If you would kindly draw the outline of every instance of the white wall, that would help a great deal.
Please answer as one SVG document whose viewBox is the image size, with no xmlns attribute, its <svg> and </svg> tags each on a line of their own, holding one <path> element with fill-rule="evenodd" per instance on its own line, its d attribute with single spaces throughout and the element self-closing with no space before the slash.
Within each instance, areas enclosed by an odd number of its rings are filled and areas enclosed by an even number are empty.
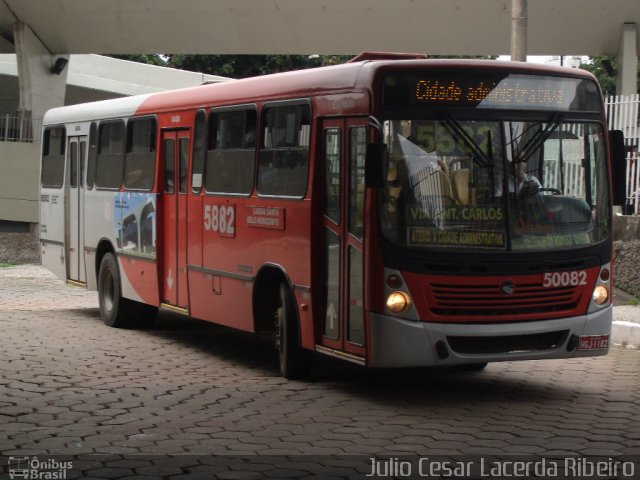
<svg viewBox="0 0 640 480">
<path fill-rule="evenodd" d="M 38 194 L 39 188 L 39 161 L 40 145 L 31 143 L 7 142 L 0 142 L 0 219 L 5 220 L 35 223 L 39 222 L 39 198 Z"/>
</svg>

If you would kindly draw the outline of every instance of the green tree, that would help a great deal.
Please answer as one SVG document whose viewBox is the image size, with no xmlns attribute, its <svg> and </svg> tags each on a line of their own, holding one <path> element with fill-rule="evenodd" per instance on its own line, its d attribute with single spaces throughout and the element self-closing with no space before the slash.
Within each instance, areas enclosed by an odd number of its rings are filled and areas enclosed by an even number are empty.
<svg viewBox="0 0 640 480">
<path fill-rule="evenodd" d="M 602 55 L 602 56 L 589 57 L 589 63 L 584 63 L 579 66 L 581 68 L 592 73 L 596 78 L 600 84 L 605 96 L 616 95 L 617 63 L 615 57 Z"/>
<path fill-rule="evenodd" d="M 351 55 L 219 55 L 169 55 L 168 66 L 193 71 L 209 74 L 227 76 L 235 78 L 243 78 L 280 72 L 310 68 L 344 63 L 354 56 Z M 494 59 L 497 57 L 485 56 L 433 56 L 429 58 L 473 58 Z"/>
<path fill-rule="evenodd" d="M 600 84 L 605 95 L 617 95 L 616 87 L 618 68 L 617 60 L 615 56 L 604 56 L 598 56 L 590 57 L 589 62 L 585 64 L 581 64 L 581 68 L 594 74 Z M 636 91 L 640 91 L 640 62 L 638 66 Z"/>
<path fill-rule="evenodd" d="M 112 54 L 111 57 L 136 62 L 164 66 L 208 74 L 242 78 L 267 74 L 343 63 L 350 59 L 352 55 L 218 55 L 184 54 L 163 55 L 157 54 Z"/>
<path fill-rule="evenodd" d="M 310 56 L 304 55 L 185 55 L 180 54 L 168 56 L 168 66 L 191 71 L 195 71 L 207 74 L 227 76 L 235 78 L 243 78 L 286 71 L 303 69 L 332 64 L 342 63 L 350 58 L 349 56 L 315 55 Z"/>
<path fill-rule="evenodd" d="M 344 63 L 354 56 L 352 55 L 219 55 L 185 54 L 162 55 L 154 54 L 134 54 L 132 55 L 110 55 L 116 58 L 144 63 L 164 66 L 214 75 L 226 76 L 234 78 L 243 78 L 268 74 Z M 428 58 L 470 58 L 495 59 L 495 56 L 445 56 L 435 55 Z"/>
</svg>

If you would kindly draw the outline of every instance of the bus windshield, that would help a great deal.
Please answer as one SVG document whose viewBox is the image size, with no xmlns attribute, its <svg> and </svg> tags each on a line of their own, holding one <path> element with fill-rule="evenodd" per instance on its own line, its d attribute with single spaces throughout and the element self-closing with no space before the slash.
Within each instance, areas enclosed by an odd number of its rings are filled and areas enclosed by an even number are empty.
<svg viewBox="0 0 640 480">
<path fill-rule="evenodd" d="M 449 247 L 519 251 L 564 249 L 588 246 L 606 240 L 611 226 L 604 134 L 600 123 L 566 120 L 558 113 L 543 121 L 465 120 L 444 113 L 439 120 L 394 120 L 384 122 L 385 141 L 389 150 L 386 184 L 381 193 L 380 212 L 382 230 L 387 239 L 399 246 L 418 249 Z"/>
</svg>

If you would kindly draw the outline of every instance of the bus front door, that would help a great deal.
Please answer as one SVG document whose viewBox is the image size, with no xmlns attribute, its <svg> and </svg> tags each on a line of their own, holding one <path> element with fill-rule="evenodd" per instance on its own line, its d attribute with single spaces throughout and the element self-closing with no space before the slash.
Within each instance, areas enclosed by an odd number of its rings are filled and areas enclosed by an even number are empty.
<svg viewBox="0 0 640 480">
<path fill-rule="evenodd" d="M 364 204 L 365 193 L 364 178 L 364 162 L 368 131 L 368 119 L 331 119 L 323 121 L 322 136 L 322 160 L 324 172 L 323 252 L 324 276 L 322 328 L 322 346 L 353 360 L 363 362 L 366 355 L 366 340 L 364 318 L 364 268 L 363 264 Z"/>
<path fill-rule="evenodd" d="M 163 304 L 179 308 L 183 310 L 188 310 L 188 300 L 186 264 L 187 256 L 187 178 L 189 154 L 190 134 L 189 130 L 163 131 L 162 138 L 163 191 L 159 199 L 162 224 L 160 237 L 162 241 L 161 251 L 159 257 L 161 263 L 159 279 L 161 284 L 160 289 Z"/>
<path fill-rule="evenodd" d="M 84 175 L 88 144 L 86 136 L 74 136 L 68 138 L 67 152 L 68 158 L 68 190 L 66 210 L 66 222 L 65 243 L 67 247 L 67 279 L 81 283 L 86 283 L 84 255 Z"/>
</svg>

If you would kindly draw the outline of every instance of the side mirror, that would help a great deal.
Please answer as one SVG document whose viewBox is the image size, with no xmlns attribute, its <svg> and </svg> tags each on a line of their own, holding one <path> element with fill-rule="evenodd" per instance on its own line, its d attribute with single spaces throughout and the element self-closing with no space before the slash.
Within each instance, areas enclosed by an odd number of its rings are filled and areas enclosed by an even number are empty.
<svg viewBox="0 0 640 480">
<path fill-rule="evenodd" d="M 625 206 L 626 202 L 626 163 L 624 141 L 624 136 L 622 131 L 618 130 L 611 130 L 609 133 L 611 160 L 612 186 L 613 205 Z"/>
<path fill-rule="evenodd" d="M 386 143 L 371 143 L 367 145 L 365 163 L 365 184 L 367 187 L 379 189 L 385 185 L 386 169 L 388 162 L 388 149 Z"/>
</svg>

